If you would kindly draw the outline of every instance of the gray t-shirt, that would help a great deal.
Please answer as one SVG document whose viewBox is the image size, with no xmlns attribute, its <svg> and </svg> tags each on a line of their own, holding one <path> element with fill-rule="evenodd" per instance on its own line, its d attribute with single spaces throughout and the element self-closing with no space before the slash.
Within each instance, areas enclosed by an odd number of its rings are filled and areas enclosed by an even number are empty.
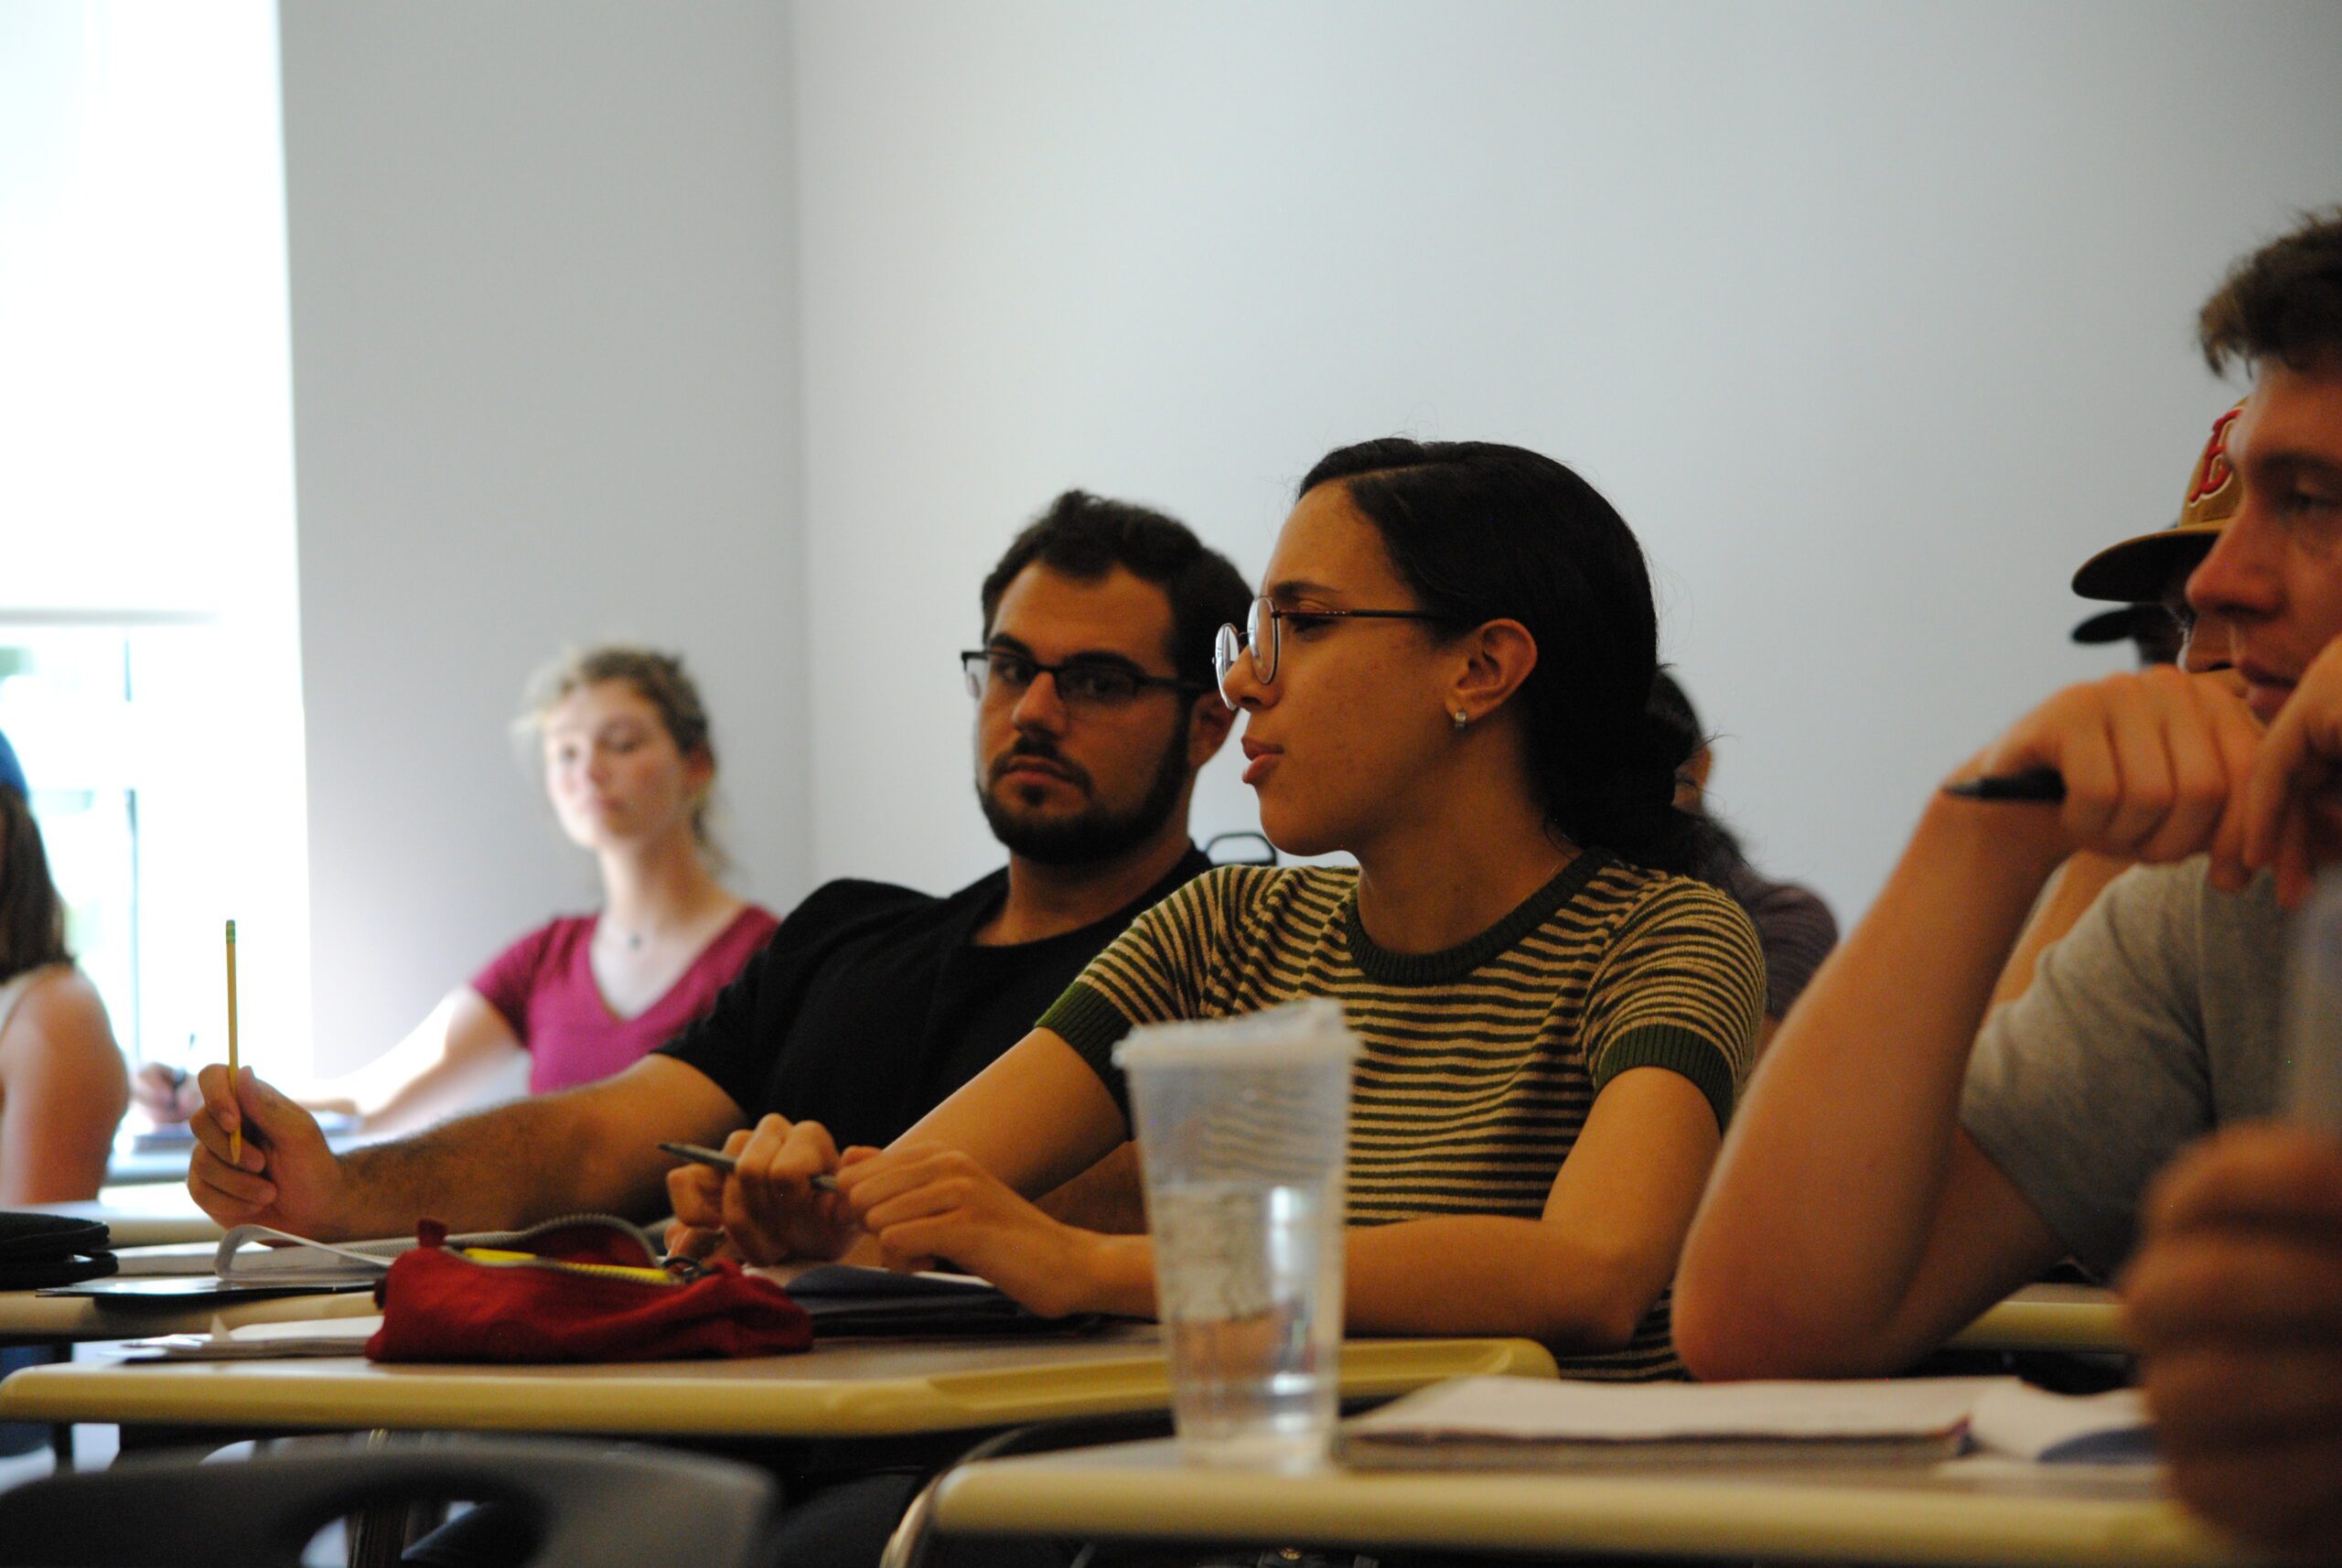
<svg viewBox="0 0 2342 1568">
<path fill-rule="evenodd" d="M 1980 1036 L 1964 1086 L 1961 1121 L 1983 1151 L 2033 1203 L 2079 1262 L 2103 1277 L 2118 1268 L 2134 1246 L 2137 1206 L 2150 1179 L 2186 1144 L 2225 1122 L 2274 1113 L 2283 1077 L 2279 1028 L 2287 933 L 2268 875 L 2234 897 L 2210 887 L 2201 856 L 2175 865 L 2133 869 L 2112 883 L 2064 939 L 2043 953 L 2032 988 L 1991 1015 Z"/>
</svg>

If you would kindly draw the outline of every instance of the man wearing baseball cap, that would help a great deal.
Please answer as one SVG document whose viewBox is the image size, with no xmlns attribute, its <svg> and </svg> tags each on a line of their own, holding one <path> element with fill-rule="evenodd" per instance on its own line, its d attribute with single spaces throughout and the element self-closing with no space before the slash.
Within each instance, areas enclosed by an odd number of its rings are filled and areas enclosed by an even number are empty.
<svg viewBox="0 0 2342 1568">
<path fill-rule="evenodd" d="M 2128 539 L 2099 552 L 2078 569 L 2071 583 L 2075 593 L 2085 598 L 2113 601 L 2123 607 L 2093 615 L 2075 628 L 2071 639 L 2086 645 L 2132 639 L 2140 649 L 2141 664 L 2180 663 L 2192 672 L 2225 667 L 2225 656 L 2193 637 L 2195 618 L 2186 601 L 2186 584 L 2239 505 L 2242 489 L 2226 453 L 2227 434 L 2245 407 L 2241 401 L 2218 418 L 2194 467 L 2177 520 L 2162 530 Z"/>
<path fill-rule="evenodd" d="M 2126 540 L 2096 553 L 2074 575 L 2073 587 L 2083 597 L 2117 600 L 2121 607 L 2086 618 L 2070 635 L 2077 643 L 2098 644 L 2130 639 L 2138 650 L 2140 668 L 2172 664 L 2241 693 L 2216 630 L 2200 636 L 2185 597 L 2185 585 L 2237 506 L 2241 489 L 2226 456 L 2226 433 L 2243 405 L 2240 403 L 2218 418 L 2190 475 L 2179 517 L 2164 530 Z M 2042 953 L 2065 935 L 2114 879 L 2136 864 L 2135 858 L 2082 850 L 2068 858 L 2055 875 L 2014 947 L 1992 997 L 1993 1007 L 2013 1000 L 2030 986 Z"/>
<path fill-rule="evenodd" d="M 1936 794 L 1870 913 L 1813 981 L 1746 1092 L 1688 1242 L 1676 1286 L 1674 1328 L 1681 1358 L 1701 1377 L 1850 1375 L 1897 1370 L 2063 1256 L 2122 1278 L 2160 1447 L 2179 1496 L 2258 1543 L 2329 1560 L 2342 1556 L 2342 1137 L 2265 1121 L 2284 1108 L 2287 1059 L 2278 1024 L 2291 918 L 2318 869 L 2342 860 L 2342 209 L 2318 215 L 2242 262 L 2202 310 L 2199 340 L 2215 370 L 2241 360 L 2254 382 L 2200 489 L 2237 482 L 2238 502 L 2186 583 L 2186 600 L 2235 667 L 2244 696 L 2165 668 L 2117 675 L 2057 693 L 1954 771 L 1950 781 L 2055 770 L 2064 799 L 2029 804 Z M 2055 949 L 2023 997 L 1986 1015 L 1994 978 L 2047 875 L 2078 850 L 2137 858 Z"/>
</svg>

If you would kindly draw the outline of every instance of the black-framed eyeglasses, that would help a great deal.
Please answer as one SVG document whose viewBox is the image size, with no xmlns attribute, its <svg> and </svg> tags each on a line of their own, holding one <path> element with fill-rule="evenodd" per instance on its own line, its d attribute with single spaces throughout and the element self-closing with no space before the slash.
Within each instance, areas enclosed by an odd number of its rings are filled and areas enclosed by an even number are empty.
<svg viewBox="0 0 2342 1568">
<path fill-rule="evenodd" d="M 1199 682 L 1147 674 L 1130 666 L 1104 660 L 1078 658 L 1056 664 L 1045 663 L 1011 649 L 963 650 L 960 656 L 969 694 L 981 700 L 990 691 L 1019 698 L 1042 673 L 1053 677 L 1058 699 L 1074 707 L 1107 708 L 1126 704 L 1152 688 L 1198 694 L 1208 689 Z"/>
<path fill-rule="evenodd" d="M 1216 635 L 1213 657 L 1214 672 L 1224 702 L 1233 710 L 1240 704 L 1228 692 L 1227 682 L 1241 654 L 1249 654 L 1253 676 L 1262 685 L 1273 682 L 1279 667 L 1283 623 L 1289 621 L 1305 629 L 1314 622 L 1342 619 L 1442 622 L 1449 618 L 1427 611 L 1365 608 L 1316 609 L 1281 609 L 1264 596 L 1252 601 L 1241 635 L 1233 624 L 1224 624 Z"/>
</svg>

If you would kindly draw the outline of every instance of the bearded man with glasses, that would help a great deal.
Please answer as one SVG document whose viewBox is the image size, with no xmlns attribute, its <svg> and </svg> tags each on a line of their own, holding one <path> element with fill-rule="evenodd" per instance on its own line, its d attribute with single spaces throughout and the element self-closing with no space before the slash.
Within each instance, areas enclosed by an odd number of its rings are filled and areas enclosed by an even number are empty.
<svg viewBox="0 0 2342 1568">
<path fill-rule="evenodd" d="M 975 786 L 984 818 L 1010 857 L 1005 867 L 944 898 L 871 881 L 838 880 L 808 896 L 704 1019 L 633 1068 L 594 1084 L 493 1109 L 403 1141 L 333 1155 L 306 1112 L 248 1073 L 233 1087 L 224 1067 L 205 1069 L 189 1190 L 224 1225 L 261 1221 L 319 1239 L 408 1234 L 426 1213 L 461 1230 L 499 1230 L 588 1209 L 649 1218 L 666 1211 L 664 1141 L 746 1145 L 750 1126 L 771 1112 L 822 1122 L 846 1142 L 883 1146 L 1003 1053 L 1135 916 L 1209 865 L 1187 836 L 1194 774 L 1222 746 L 1234 717 L 1214 689 L 1213 630 L 1244 613 L 1251 593 L 1237 569 L 1168 516 L 1070 490 L 1021 533 L 983 585 L 983 646 L 960 655 L 975 706 Z M 229 1133 L 242 1127 L 242 1156 L 230 1159 Z"/>
</svg>

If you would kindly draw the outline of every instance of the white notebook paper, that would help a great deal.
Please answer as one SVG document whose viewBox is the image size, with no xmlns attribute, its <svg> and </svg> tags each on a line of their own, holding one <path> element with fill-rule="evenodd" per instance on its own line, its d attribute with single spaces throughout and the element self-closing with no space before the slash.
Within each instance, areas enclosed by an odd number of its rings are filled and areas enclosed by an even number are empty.
<svg viewBox="0 0 2342 1568">
<path fill-rule="evenodd" d="M 381 1316 L 370 1316 L 257 1324 L 228 1329 L 217 1317 L 209 1334 L 177 1334 L 128 1341 L 124 1345 L 129 1360 L 238 1360 L 362 1355 L 367 1342 L 381 1326 Z"/>
<path fill-rule="evenodd" d="M 2012 1377 L 1696 1383 L 1615 1384 L 1474 1377 L 1434 1385 L 1344 1424 L 1343 1455 L 1354 1465 L 1466 1466 L 1620 1462 L 1919 1459 L 1950 1457 L 1974 1441 L 2027 1459 L 2104 1459 L 2147 1453 L 2143 1411 L 2133 1394 L 2081 1399 L 2042 1392 Z"/>
</svg>

